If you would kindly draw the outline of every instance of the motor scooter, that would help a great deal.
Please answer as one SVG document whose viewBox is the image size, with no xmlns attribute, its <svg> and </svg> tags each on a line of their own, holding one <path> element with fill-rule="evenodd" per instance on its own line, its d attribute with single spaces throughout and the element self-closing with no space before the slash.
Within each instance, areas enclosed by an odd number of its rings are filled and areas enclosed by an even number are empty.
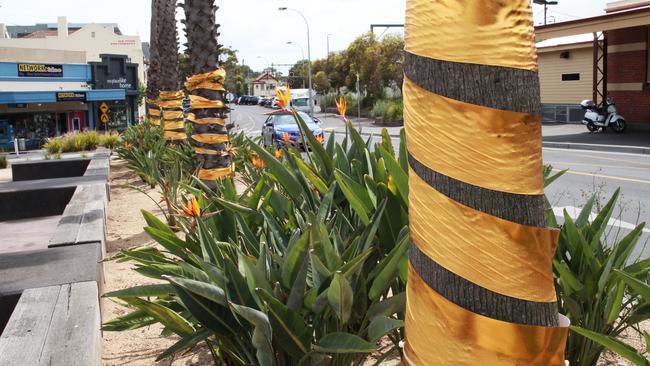
<svg viewBox="0 0 650 366">
<path fill-rule="evenodd" d="M 612 127 L 613 130 L 618 133 L 622 133 L 626 128 L 626 121 L 617 111 L 615 104 L 612 99 L 608 96 L 599 108 L 592 100 L 585 100 L 580 103 L 581 106 L 585 112 L 582 123 L 586 125 L 587 129 L 591 132 L 595 132 L 601 129 L 605 131 L 607 127 Z"/>
</svg>

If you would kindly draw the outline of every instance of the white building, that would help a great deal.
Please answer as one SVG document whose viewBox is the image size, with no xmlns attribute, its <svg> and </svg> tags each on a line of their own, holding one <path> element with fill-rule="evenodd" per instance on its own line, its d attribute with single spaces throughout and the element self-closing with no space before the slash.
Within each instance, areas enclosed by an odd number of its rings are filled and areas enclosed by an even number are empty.
<svg viewBox="0 0 650 366">
<path fill-rule="evenodd" d="M 281 84 L 280 80 L 275 77 L 269 73 L 264 73 L 252 82 L 253 88 L 253 95 L 256 96 L 271 98 L 275 96 L 275 91 Z"/>
<path fill-rule="evenodd" d="M 66 17 L 60 15 L 57 24 L 39 24 L 31 26 L 9 26 L 0 23 L 0 61 L 19 62 L 43 62 L 78 63 L 101 62 L 100 54 L 113 54 L 126 55 L 132 63 L 138 64 L 138 79 L 145 83 L 144 64 L 144 59 L 140 37 L 122 35 L 116 24 L 98 24 L 94 23 L 80 24 L 68 23 Z M 85 60 L 80 60 L 76 54 L 73 59 L 65 59 L 66 54 L 62 54 L 64 59 L 56 60 L 44 60 L 48 55 L 47 50 L 66 51 L 79 51 L 85 53 Z M 40 59 L 28 59 L 37 57 Z"/>
</svg>

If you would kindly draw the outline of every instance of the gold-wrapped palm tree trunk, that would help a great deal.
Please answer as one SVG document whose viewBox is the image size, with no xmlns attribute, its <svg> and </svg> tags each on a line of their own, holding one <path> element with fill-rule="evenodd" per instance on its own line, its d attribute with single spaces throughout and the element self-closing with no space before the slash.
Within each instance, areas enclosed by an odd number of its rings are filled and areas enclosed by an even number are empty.
<svg viewBox="0 0 650 366">
<path fill-rule="evenodd" d="M 428 366 L 492 365 L 563 366 L 567 319 L 558 314 L 552 271 L 552 261 L 559 232 L 546 227 L 542 169 L 540 101 L 533 22 L 529 0 L 407 0 L 405 39 L 405 79 L 404 83 L 405 123 L 409 156 L 409 199 L 411 243 L 407 294 L 405 354 L 409 365 Z"/>
<path fill-rule="evenodd" d="M 150 27 L 151 31 L 150 40 L 150 50 L 149 65 L 147 73 L 146 105 L 148 121 L 155 125 L 160 125 L 160 118 L 161 114 L 160 107 L 157 105 L 160 88 L 159 82 L 160 78 L 160 61 L 159 56 L 160 48 L 160 44 L 158 40 L 159 36 L 159 25 L 160 19 L 158 14 L 161 4 L 161 0 L 152 0 L 151 5 L 151 18 Z"/>
<path fill-rule="evenodd" d="M 187 137 L 185 132 L 184 117 L 182 106 L 184 95 L 183 91 L 179 90 L 180 86 L 178 55 L 178 37 L 176 23 L 176 0 L 158 0 L 160 3 L 158 14 L 160 21 L 158 24 L 158 30 L 159 34 L 158 39 L 159 44 L 158 55 L 160 67 L 160 78 L 159 82 L 160 90 L 158 104 L 162 111 L 162 116 L 164 135 L 165 140 L 173 143 L 185 141 Z"/>
<path fill-rule="evenodd" d="M 187 39 L 187 47 L 190 69 L 192 76 L 188 77 L 185 86 L 189 94 L 191 111 L 187 114 L 187 120 L 193 124 L 193 134 L 191 138 L 200 167 L 198 175 L 201 180 L 211 184 L 233 174 L 232 159 L 227 149 L 228 143 L 228 132 L 226 126 L 226 118 L 228 110 L 224 102 L 224 90 L 225 71 L 219 65 L 220 46 L 217 39 L 219 35 L 215 15 L 218 7 L 214 4 L 214 0 L 187 0 L 182 5 L 185 11 L 185 23 Z"/>
</svg>

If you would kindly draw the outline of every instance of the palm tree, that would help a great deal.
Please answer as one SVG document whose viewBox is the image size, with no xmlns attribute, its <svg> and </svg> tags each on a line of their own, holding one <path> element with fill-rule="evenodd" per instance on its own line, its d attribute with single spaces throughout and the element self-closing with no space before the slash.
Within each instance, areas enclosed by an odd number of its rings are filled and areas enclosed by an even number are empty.
<svg viewBox="0 0 650 366">
<path fill-rule="evenodd" d="M 546 228 L 542 170 L 540 101 L 532 13 L 528 0 L 440 0 L 408 0 L 405 35 L 404 89 L 405 121 L 410 167 L 410 264 L 407 297 L 405 355 L 411 365 L 564 365 L 564 347 L 567 331 L 560 323 L 551 265 L 558 232 Z"/>
<path fill-rule="evenodd" d="M 158 97 L 160 89 L 159 82 L 160 77 L 159 52 L 159 27 L 158 25 L 160 20 L 158 15 L 160 6 L 160 0 L 152 0 L 151 5 L 151 17 L 150 26 L 151 30 L 150 43 L 150 52 L 146 94 L 147 112 L 149 121 L 155 124 L 159 124 L 160 109 L 155 103 Z"/>
<path fill-rule="evenodd" d="M 181 5 L 186 13 L 184 22 L 187 40 L 187 51 L 191 75 L 185 85 L 190 95 L 191 110 L 188 114 L 188 120 L 194 123 L 194 133 L 192 139 L 198 159 L 201 163 L 199 178 L 207 182 L 213 182 L 218 179 L 231 175 L 231 157 L 227 150 L 228 132 L 225 124 L 227 109 L 224 103 L 224 95 L 225 91 L 223 87 L 225 72 L 219 68 L 219 58 L 222 46 L 217 42 L 219 25 L 215 21 L 215 13 L 218 9 L 213 0 L 187 0 Z"/>
<path fill-rule="evenodd" d="M 160 71 L 160 97 L 159 105 L 163 109 L 164 131 L 164 136 L 167 141 L 177 142 L 186 140 L 182 102 L 184 98 L 183 92 L 179 90 L 180 85 L 178 55 L 178 39 L 176 23 L 176 0 L 159 0 L 159 4 L 158 13 L 159 17 L 158 30 L 159 34 L 158 38 Z"/>
</svg>

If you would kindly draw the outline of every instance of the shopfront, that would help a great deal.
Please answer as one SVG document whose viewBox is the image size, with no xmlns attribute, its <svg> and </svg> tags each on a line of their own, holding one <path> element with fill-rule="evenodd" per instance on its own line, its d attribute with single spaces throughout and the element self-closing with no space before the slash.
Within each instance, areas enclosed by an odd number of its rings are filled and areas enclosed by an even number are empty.
<svg viewBox="0 0 650 366">
<path fill-rule="evenodd" d="M 124 88 L 104 88 L 100 90 L 92 90 L 92 73 L 91 66 L 87 64 L 45 64 L 10 62 L 0 62 L 0 150 L 12 150 L 14 138 L 24 138 L 29 148 L 39 148 L 47 138 L 71 132 L 98 128 L 94 107 L 97 102 L 113 103 L 117 105 L 126 105 L 127 96 Z"/>
<path fill-rule="evenodd" d="M 93 113 L 94 120 L 98 121 L 97 129 L 102 130 L 115 130 L 121 132 L 138 121 L 138 65 L 129 61 L 128 57 L 124 55 L 101 54 L 101 62 L 90 62 L 92 73 L 92 85 L 94 90 L 124 90 L 125 99 L 119 100 L 104 100 L 91 103 L 91 108 L 90 113 Z"/>
</svg>

